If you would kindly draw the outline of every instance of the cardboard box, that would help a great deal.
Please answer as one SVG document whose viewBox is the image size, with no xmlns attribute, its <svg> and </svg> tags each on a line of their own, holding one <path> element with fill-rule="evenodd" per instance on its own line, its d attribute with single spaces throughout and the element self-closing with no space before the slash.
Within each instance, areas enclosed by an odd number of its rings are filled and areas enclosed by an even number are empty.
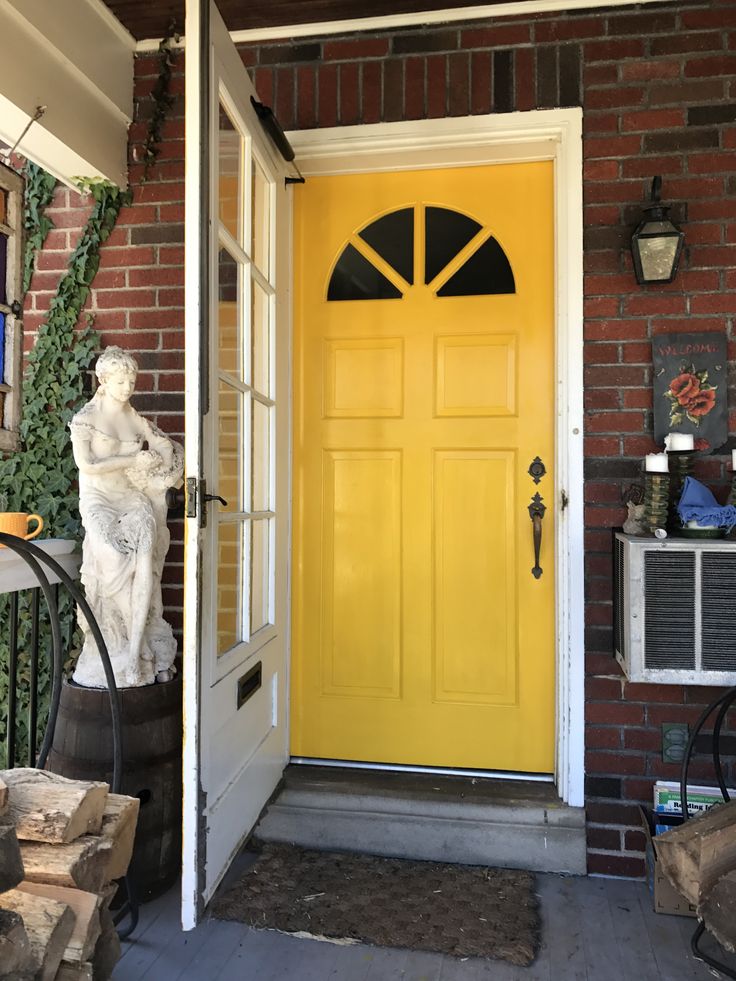
<svg viewBox="0 0 736 981">
<path fill-rule="evenodd" d="M 696 917 L 696 909 L 669 881 L 659 866 L 656 849 L 656 839 L 653 833 L 653 825 L 649 816 L 644 809 L 640 808 L 640 816 L 646 840 L 645 854 L 646 858 L 647 883 L 653 900 L 653 907 L 655 912 L 667 914 Z"/>
</svg>

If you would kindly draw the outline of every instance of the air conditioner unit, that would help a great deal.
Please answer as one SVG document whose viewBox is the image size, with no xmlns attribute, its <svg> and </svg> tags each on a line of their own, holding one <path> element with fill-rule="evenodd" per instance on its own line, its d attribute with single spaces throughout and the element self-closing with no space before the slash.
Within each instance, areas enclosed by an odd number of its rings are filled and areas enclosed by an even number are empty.
<svg viewBox="0 0 736 981">
<path fill-rule="evenodd" d="M 614 540 L 614 642 L 615 656 L 632 682 L 728 686 L 736 684 L 736 542 L 720 540 L 650 539 L 616 533 Z"/>
</svg>

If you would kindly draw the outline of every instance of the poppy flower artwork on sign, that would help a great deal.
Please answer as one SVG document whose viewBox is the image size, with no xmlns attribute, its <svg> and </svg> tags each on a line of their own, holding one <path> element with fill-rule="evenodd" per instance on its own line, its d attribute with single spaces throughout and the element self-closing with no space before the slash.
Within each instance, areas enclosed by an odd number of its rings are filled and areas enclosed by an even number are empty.
<svg viewBox="0 0 736 981">
<path fill-rule="evenodd" d="M 725 335 L 720 333 L 699 333 L 659 335 L 653 339 L 654 389 L 654 439 L 661 444 L 668 432 L 681 432 L 694 434 L 696 449 L 705 452 L 713 452 L 725 444 L 728 437 L 728 419 L 726 373 L 727 352 Z"/>
</svg>

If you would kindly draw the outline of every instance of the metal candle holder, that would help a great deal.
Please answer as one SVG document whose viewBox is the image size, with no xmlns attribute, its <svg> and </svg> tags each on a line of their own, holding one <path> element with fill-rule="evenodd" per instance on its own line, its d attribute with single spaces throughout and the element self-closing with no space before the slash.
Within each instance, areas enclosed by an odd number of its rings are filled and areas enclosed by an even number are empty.
<svg viewBox="0 0 736 981">
<path fill-rule="evenodd" d="M 677 508 L 683 490 L 686 477 L 692 476 L 694 467 L 694 452 L 689 450 L 669 451 L 667 455 L 670 469 L 670 491 L 669 524 L 671 531 L 682 527 Z"/>
<path fill-rule="evenodd" d="M 666 473 L 646 471 L 645 476 L 645 486 L 643 524 L 652 534 L 658 528 L 666 528 L 669 511 L 670 491 L 670 475 Z"/>
</svg>

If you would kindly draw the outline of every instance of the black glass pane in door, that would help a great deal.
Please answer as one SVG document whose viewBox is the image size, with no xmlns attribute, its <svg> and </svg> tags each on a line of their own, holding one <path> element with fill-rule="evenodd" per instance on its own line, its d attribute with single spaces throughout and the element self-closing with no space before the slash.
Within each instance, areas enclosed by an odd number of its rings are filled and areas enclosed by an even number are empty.
<svg viewBox="0 0 736 981">
<path fill-rule="evenodd" d="M 413 284 L 414 250 L 414 208 L 404 208 L 383 216 L 359 232 L 360 237 L 400 274 L 409 284 Z"/>
<path fill-rule="evenodd" d="M 335 267 L 330 280 L 327 297 L 328 301 L 400 298 L 402 294 L 393 284 L 358 251 L 349 243 L 343 251 Z"/>
<path fill-rule="evenodd" d="M 437 296 L 458 296 L 504 294 L 516 293 L 514 276 L 509 262 L 503 250 L 495 238 L 491 237 L 479 247 L 443 286 L 437 292 Z"/>
<path fill-rule="evenodd" d="M 482 228 L 477 221 L 461 213 L 449 209 L 436 207 L 426 207 L 425 212 L 425 283 L 430 283 L 439 273 Z"/>
</svg>

